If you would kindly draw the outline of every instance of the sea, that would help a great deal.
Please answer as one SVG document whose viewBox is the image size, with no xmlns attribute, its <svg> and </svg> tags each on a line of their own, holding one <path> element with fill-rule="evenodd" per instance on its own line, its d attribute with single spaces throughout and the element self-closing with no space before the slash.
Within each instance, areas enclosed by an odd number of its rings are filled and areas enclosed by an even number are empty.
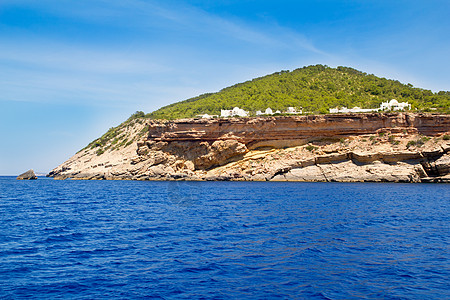
<svg viewBox="0 0 450 300">
<path fill-rule="evenodd" d="M 19 181 L 12 177 L 0 177 L 0 299 L 450 299 L 450 184 L 332 183 L 260 182 L 100 181 L 55 180 L 44 178 L 32 181 Z"/>
</svg>

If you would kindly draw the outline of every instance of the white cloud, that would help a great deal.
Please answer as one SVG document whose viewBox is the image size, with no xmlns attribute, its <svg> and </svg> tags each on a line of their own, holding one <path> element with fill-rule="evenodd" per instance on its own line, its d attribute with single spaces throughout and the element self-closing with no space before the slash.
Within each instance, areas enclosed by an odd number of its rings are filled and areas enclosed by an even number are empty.
<svg viewBox="0 0 450 300">
<path fill-rule="evenodd" d="M 147 30 L 162 28 L 166 30 L 178 32 L 185 32 L 190 35 L 196 35 L 206 38 L 219 39 L 224 38 L 269 47 L 295 47 L 317 53 L 322 53 L 312 42 L 303 35 L 288 28 L 284 28 L 275 23 L 251 24 L 239 19 L 224 18 L 187 4 L 170 5 L 161 1 L 152 1 L 130 0 L 126 1 L 114 0 L 91 0 L 77 1 L 61 0 L 57 2 L 50 0 L 42 0 L 38 2 L 22 0 L 18 3 L 56 15 L 111 27 L 111 29 L 121 27 L 145 34 Z"/>
<path fill-rule="evenodd" d="M 132 45 L 122 43 L 123 35 L 107 40 L 103 37 L 73 40 L 58 35 L 57 29 L 49 35 L 41 35 L 31 32 L 22 32 L 13 38 L 0 35 L 0 88 L 2 92 L 0 100 L 47 102 L 83 102 L 87 105 L 145 106 L 149 110 L 208 91 L 214 91 L 241 80 L 246 80 L 263 74 L 266 70 L 277 71 L 276 66 L 284 63 L 277 61 L 265 61 L 264 51 L 280 53 L 283 60 L 283 53 L 290 52 L 301 54 L 327 55 L 301 34 L 276 24 L 250 24 L 238 19 L 230 20 L 187 5 L 171 7 L 161 2 L 132 0 L 126 2 L 115 0 L 68 1 L 64 0 L 58 2 L 47 0 L 37 2 L 21 0 L 14 5 L 26 5 L 65 18 L 96 24 L 104 30 L 114 31 L 116 27 L 124 28 L 135 36 Z M 177 42 L 177 38 L 184 35 L 195 37 L 185 44 Z M 221 49 L 218 44 L 230 45 L 225 49 Z M 248 48 L 243 53 L 235 47 Z M 165 29 L 164 33 L 159 33 L 159 29 Z M 262 57 L 253 58 L 256 53 Z M 213 77 L 218 73 L 222 74 L 217 78 Z M 90 36 L 89 29 L 84 35 Z"/>
<path fill-rule="evenodd" d="M 157 73 L 166 72 L 172 70 L 167 66 L 157 62 L 159 58 L 150 54 L 144 55 L 121 49 L 116 50 L 110 49 L 89 47 L 85 45 L 73 45 L 63 44 L 43 39 L 33 41 L 33 43 L 21 42 L 19 47 L 7 41 L 3 41 L 0 46 L 0 63 L 7 63 L 32 69 L 53 70 L 76 72 L 87 72 L 101 74 L 105 73 L 110 74 L 114 73 L 121 74 L 127 73 L 140 74 Z"/>
</svg>

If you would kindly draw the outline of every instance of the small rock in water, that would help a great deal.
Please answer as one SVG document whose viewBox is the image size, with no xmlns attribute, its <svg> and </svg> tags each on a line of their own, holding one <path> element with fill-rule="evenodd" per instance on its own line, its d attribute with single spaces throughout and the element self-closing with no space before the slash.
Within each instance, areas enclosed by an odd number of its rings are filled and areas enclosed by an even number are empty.
<svg viewBox="0 0 450 300">
<path fill-rule="evenodd" d="M 26 172 L 22 174 L 17 177 L 18 180 L 32 180 L 37 179 L 37 177 L 32 169 L 31 169 Z"/>
</svg>

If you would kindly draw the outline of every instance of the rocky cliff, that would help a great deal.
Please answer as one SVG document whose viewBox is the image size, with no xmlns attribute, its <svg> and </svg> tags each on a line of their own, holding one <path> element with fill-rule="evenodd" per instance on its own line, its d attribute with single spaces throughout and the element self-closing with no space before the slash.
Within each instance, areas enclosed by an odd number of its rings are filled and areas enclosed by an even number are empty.
<svg viewBox="0 0 450 300">
<path fill-rule="evenodd" d="M 50 172 L 49 176 L 59 179 L 71 178 L 78 179 L 120 179 L 153 180 L 181 179 L 188 180 L 229 180 L 342 181 L 449 182 L 450 150 L 450 115 L 400 113 L 396 114 L 375 113 L 371 114 L 345 114 L 306 116 L 220 119 L 206 120 L 189 119 L 170 121 L 138 120 L 121 129 L 134 142 L 125 144 L 121 147 L 114 146 L 118 138 L 109 140 L 99 152 L 95 145 L 86 148 L 64 163 Z"/>
</svg>

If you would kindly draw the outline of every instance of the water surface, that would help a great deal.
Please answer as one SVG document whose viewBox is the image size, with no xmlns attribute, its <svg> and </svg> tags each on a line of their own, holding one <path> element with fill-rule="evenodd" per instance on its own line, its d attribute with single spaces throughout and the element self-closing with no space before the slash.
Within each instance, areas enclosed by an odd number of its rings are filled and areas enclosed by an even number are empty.
<svg viewBox="0 0 450 300">
<path fill-rule="evenodd" d="M 133 298 L 180 299 L 268 299 L 272 298 L 319 299 L 450 299 L 449 214 L 450 184 L 418 184 L 238 182 L 144 182 L 122 181 L 57 181 L 46 179 L 31 181 L 18 181 L 11 177 L 0 177 L 0 298 L 60 298 L 83 299 Z"/>
</svg>

